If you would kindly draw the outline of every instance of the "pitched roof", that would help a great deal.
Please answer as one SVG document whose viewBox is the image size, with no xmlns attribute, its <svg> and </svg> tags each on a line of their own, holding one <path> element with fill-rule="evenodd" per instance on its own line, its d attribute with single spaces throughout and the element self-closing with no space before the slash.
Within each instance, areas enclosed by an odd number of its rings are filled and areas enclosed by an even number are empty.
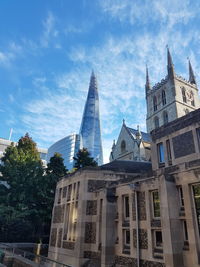
<svg viewBox="0 0 200 267">
<path fill-rule="evenodd" d="M 151 162 L 145 162 L 133 161 L 119 160 L 115 160 L 111 162 L 103 165 L 99 167 L 102 170 L 109 170 L 118 172 L 135 173 L 148 173 L 152 171 L 152 166 Z"/>
<path fill-rule="evenodd" d="M 146 133 L 141 131 L 143 141 L 146 142 L 151 142 L 151 138 L 150 134 Z M 135 136 L 137 132 L 137 130 L 126 126 L 126 127 L 130 132 L 133 136 L 135 139 Z"/>
</svg>

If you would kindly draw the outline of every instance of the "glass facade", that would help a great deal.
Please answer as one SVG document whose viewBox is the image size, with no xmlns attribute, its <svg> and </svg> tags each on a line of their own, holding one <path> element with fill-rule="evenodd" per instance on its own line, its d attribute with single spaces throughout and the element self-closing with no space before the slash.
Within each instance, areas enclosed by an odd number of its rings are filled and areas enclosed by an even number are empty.
<svg viewBox="0 0 200 267">
<path fill-rule="evenodd" d="M 80 148 L 80 136 L 76 134 L 72 134 L 60 140 L 55 143 L 48 149 L 47 159 L 48 163 L 50 159 L 56 152 L 58 153 L 62 156 L 64 160 L 64 164 L 68 170 L 71 170 L 74 166 L 74 160 L 73 158 L 76 154 Z"/>
<path fill-rule="evenodd" d="M 100 118 L 99 113 L 99 100 L 97 82 L 96 78 L 93 72 L 92 73 L 87 98 L 83 115 L 82 120 L 80 131 L 80 134 L 82 138 L 83 147 L 87 148 L 93 158 L 97 161 L 98 165 L 102 165 L 103 163 L 102 143 L 101 140 Z"/>
</svg>

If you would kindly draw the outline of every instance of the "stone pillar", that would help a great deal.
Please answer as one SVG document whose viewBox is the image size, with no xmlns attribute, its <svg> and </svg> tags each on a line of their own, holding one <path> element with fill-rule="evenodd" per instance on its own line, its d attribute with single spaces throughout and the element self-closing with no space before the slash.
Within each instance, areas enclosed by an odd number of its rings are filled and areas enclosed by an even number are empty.
<svg viewBox="0 0 200 267">
<path fill-rule="evenodd" d="M 180 209 L 178 193 L 173 175 L 164 175 L 160 177 L 160 201 L 162 228 L 163 246 L 163 250 L 165 261 L 166 267 L 178 267 L 183 266 L 183 257 L 182 253 L 183 245 L 183 231 L 180 219 L 179 218 L 179 211 Z"/>
<path fill-rule="evenodd" d="M 106 197 L 104 203 L 103 201 L 102 220 L 102 239 L 101 237 L 102 243 L 101 266 L 102 267 L 111 267 L 114 261 L 114 256 L 116 236 L 115 230 L 116 231 L 115 221 L 116 213 L 116 205 L 115 188 L 107 188 L 106 191 Z"/>
</svg>

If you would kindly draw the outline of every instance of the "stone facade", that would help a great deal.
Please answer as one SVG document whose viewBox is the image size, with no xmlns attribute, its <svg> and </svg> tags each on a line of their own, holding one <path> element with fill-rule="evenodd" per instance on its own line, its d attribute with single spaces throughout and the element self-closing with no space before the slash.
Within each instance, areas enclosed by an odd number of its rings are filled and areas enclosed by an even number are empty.
<svg viewBox="0 0 200 267">
<path fill-rule="evenodd" d="M 116 143 L 115 145 L 115 140 L 112 147 L 112 150 L 110 156 L 110 161 L 117 160 L 121 160 L 142 161 L 150 161 L 150 141 L 151 139 L 149 134 L 140 131 L 139 128 L 136 130 L 126 126 L 125 122 L 124 121 L 118 138 Z"/>
<path fill-rule="evenodd" d="M 92 266 L 111 267 L 137 266 L 137 258 L 141 267 L 200 267 L 199 259 L 200 251 L 199 224 L 200 212 L 198 208 L 200 203 L 200 108 L 170 123 L 152 131 L 152 141 L 151 145 L 152 163 L 135 161 L 114 161 L 101 167 L 83 169 L 69 175 L 58 182 L 56 191 L 49 249 L 49 257 L 63 263 L 76 267 L 88 265 Z M 186 154 L 181 147 L 181 142 L 183 147 L 188 147 Z M 162 165 L 159 159 L 162 152 Z M 160 145 L 163 149 L 159 152 Z M 120 167 L 115 163 L 120 162 Z M 65 192 L 64 197 L 60 197 Z"/>
</svg>

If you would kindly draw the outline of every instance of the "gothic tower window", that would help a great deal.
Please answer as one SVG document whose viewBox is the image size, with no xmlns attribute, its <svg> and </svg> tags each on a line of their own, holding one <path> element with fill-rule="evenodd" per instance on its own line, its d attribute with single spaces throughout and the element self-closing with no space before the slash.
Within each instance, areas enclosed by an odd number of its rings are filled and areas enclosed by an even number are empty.
<svg viewBox="0 0 200 267">
<path fill-rule="evenodd" d="M 159 119 L 160 118 L 156 117 L 154 119 L 155 128 L 158 128 L 159 126 Z"/>
<path fill-rule="evenodd" d="M 166 95 L 164 89 L 162 92 L 162 104 L 165 105 L 166 103 Z"/>
<path fill-rule="evenodd" d="M 191 98 L 191 105 L 194 106 L 195 106 L 194 97 L 194 95 L 192 91 L 191 92 L 190 94 Z"/>
<path fill-rule="evenodd" d="M 168 122 L 168 114 L 165 110 L 163 113 L 163 120 L 164 124 L 167 124 Z"/>
<path fill-rule="evenodd" d="M 123 140 L 122 139 L 121 146 L 121 153 L 125 152 L 126 150 L 126 142 Z"/>
<path fill-rule="evenodd" d="M 153 99 L 153 103 L 154 111 L 158 110 L 157 109 L 157 99 L 155 95 Z"/>
<path fill-rule="evenodd" d="M 182 94 L 183 102 L 186 103 L 187 103 L 186 95 L 186 91 L 184 87 L 182 89 Z"/>
</svg>

